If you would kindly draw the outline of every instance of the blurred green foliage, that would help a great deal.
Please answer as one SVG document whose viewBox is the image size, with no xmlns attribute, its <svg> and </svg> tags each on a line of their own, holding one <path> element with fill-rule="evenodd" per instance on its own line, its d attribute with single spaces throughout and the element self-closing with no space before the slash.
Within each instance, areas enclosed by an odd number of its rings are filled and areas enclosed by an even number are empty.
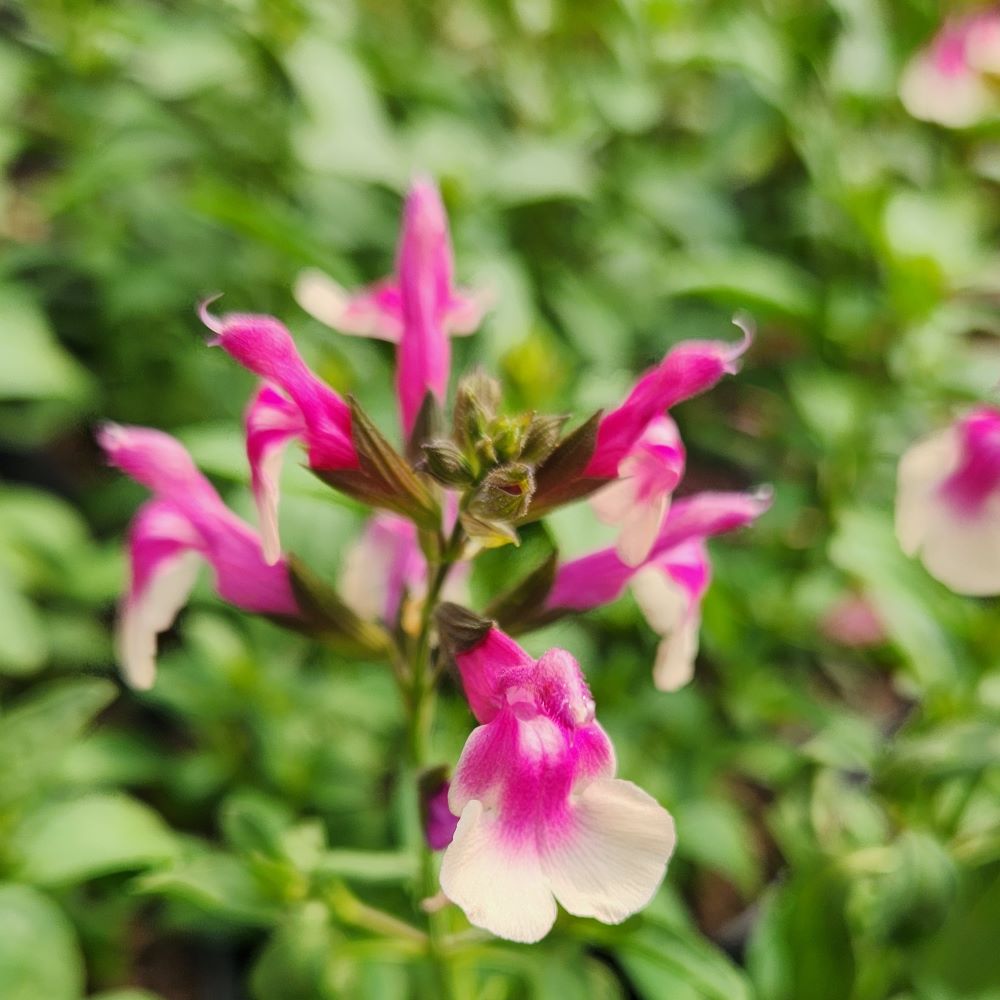
<svg viewBox="0 0 1000 1000">
<path fill-rule="evenodd" d="M 221 289 L 227 306 L 286 316 L 318 371 L 393 427 L 390 356 L 382 345 L 330 335 L 293 305 L 289 290 L 299 269 L 318 265 L 348 285 L 380 276 L 390 264 L 400 192 L 415 169 L 439 178 L 452 216 L 460 276 L 495 288 L 498 304 L 480 334 L 459 346 L 459 368 L 477 359 L 505 376 L 512 404 L 584 412 L 617 399 L 633 373 L 682 337 L 723 337 L 733 308 L 752 311 L 761 330 L 742 375 L 676 412 L 691 453 L 689 487 L 775 484 L 775 508 L 751 533 L 713 545 L 717 576 L 706 603 L 702 659 L 694 684 L 673 695 L 654 694 L 648 676 L 655 640 L 628 601 L 532 640 L 563 644 L 582 659 L 625 775 L 646 787 L 676 814 L 681 840 L 665 887 L 647 912 L 616 929 L 568 918 L 537 948 L 472 939 L 451 958 L 464 997 L 640 997 L 652 1000 L 985 1000 L 1000 997 L 1000 616 L 995 602 L 955 598 L 898 553 L 890 525 L 895 461 L 906 444 L 1000 382 L 999 128 L 952 134 L 908 119 L 895 94 L 901 64 L 934 30 L 941 9 L 929 0 L 563 0 L 34 1 L 0 3 L 0 332 L 0 936 L 0 995 L 6 1000 L 141 1000 L 146 997 L 281 1000 L 434 995 L 411 941 L 372 929 L 362 901 L 412 919 L 409 857 L 398 850 L 408 817 L 395 782 L 402 724 L 389 678 L 374 668 L 343 665 L 260 622 L 243 621 L 200 590 L 148 696 L 116 691 L 106 623 L 123 574 L 118 538 L 140 492 L 102 472 L 89 434 L 99 416 L 177 431 L 240 511 L 249 509 L 238 421 L 251 381 L 220 353 L 203 349 L 192 303 Z M 300 470 L 288 471 L 283 537 L 333 577 L 358 517 Z M 823 626 L 833 608 L 855 594 L 870 602 L 886 636 L 862 650 L 839 643 Z M 459 699 L 447 699 L 435 738 L 440 760 L 455 760 L 471 722 Z M 568 551 L 588 542 L 571 514 L 560 533 Z"/>
</svg>

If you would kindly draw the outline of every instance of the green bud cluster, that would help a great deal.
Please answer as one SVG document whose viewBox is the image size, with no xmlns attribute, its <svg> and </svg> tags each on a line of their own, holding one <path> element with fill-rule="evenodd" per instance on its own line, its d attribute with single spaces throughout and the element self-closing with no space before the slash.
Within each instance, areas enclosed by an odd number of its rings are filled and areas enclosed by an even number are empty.
<svg viewBox="0 0 1000 1000">
<path fill-rule="evenodd" d="M 500 414 L 501 390 L 499 382 L 480 369 L 462 378 L 457 389 L 450 437 L 437 436 L 422 444 L 422 469 L 442 485 L 462 491 L 461 512 L 468 533 L 487 544 L 502 544 L 518 540 L 512 526 L 526 515 L 535 491 L 535 468 L 551 454 L 559 442 L 565 417 L 528 413 Z"/>
</svg>

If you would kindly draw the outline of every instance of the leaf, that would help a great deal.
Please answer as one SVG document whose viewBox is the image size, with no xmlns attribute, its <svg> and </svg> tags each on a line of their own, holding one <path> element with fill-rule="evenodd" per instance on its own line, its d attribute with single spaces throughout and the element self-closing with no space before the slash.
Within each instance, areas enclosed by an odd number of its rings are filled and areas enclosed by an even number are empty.
<svg viewBox="0 0 1000 1000">
<path fill-rule="evenodd" d="M 60 909 L 43 894 L 27 886 L 8 883 L 0 885 L 0 996 L 5 1000 L 79 1000 L 83 995 L 84 968 L 73 928 Z"/>
<path fill-rule="evenodd" d="M 170 859 L 177 852 L 177 841 L 160 817 L 147 806 L 123 795 L 109 794 L 94 794 L 70 801 L 48 803 L 27 816 L 13 833 L 9 850 L 15 859 L 15 871 L 20 879 L 46 886 L 74 884 L 108 873 L 146 868 Z"/>
<path fill-rule="evenodd" d="M 930 834 L 915 830 L 904 830 L 888 850 L 891 867 L 885 875 L 876 880 L 872 905 L 876 930 L 883 939 L 904 946 L 939 929 L 953 908 L 957 887 L 957 874 L 954 862 L 940 843 Z"/>
<path fill-rule="evenodd" d="M 200 849 L 178 860 L 170 868 L 141 876 L 135 883 L 135 890 L 142 894 L 155 895 L 183 901 L 192 904 L 211 916 L 240 925 L 271 926 L 280 915 L 280 908 L 274 900 L 266 894 L 248 866 L 236 857 L 222 852 Z"/>
<path fill-rule="evenodd" d="M 0 673 L 18 676 L 29 675 L 36 672 L 44 666 L 48 650 L 43 620 L 32 601 L 16 588 L 6 568 L 0 568 Z"/>
<path fill-rule="evenodd" d="M 994 720 L 941 722 L 936 728 L 923 733 L 899 735 L 890 747 L 884 765 L 887 776 L 900 776 L 915 775 L 942 778 L 978 771 L 1000 763 L 1000 728 Z"/>
<path fill-rule="evenodd" d="M 272 616 L 279 623 L 312 636 L 341 651 L 361 655 L 384 655 L 391 649 L 391 638 L 378 624 L 364 620 L 346 604 L 336 591 L 313 573 L 297 556 L 291 555 L 288 560 L 290 582 L 301 614 L 299 618 Z"/>
<path fill-rule="evenodd" d="M 365 882 L 380 883 L 408 882 L 416 876 L 416 860 L 412 852 L 334 850 L 324 852 L 314 870 L 316 875 L 349 879 Z"/>
<path fill-rule="evenodd" d="M 483 612 L 485 616 L 496 620 L 502 629 L 515 634 L 533 625 L 554 582 L 558 561 L 558 553 L 547 527 L 537 524 L 527 526 L 522 533 L 522 544 L 515 553 L 508 550 L 484 553 L 476 561 L 474 572 L 482 579 L 481 586 L 488 593 L 494 593 L 510 579 L 519 577 L 514 585 L 494 597 Z"/>
<path fill-rule="evenodd" d="M 332 968 L 342 937 L 332 925 L 326 907 L 316 901 L 307 903 L 280 925 L 261 953 L 251 973 L 250 986 L 254 1000 L 330 1000 L 342 995 L 333 982 Z"/>
<path fill-rule="evenodd" d="M 114 699 L 118 689 L 109 681 L 96 679 L 59 682 L 35 691 L 5 715 L 0 715 L 0 806 L 8 804 L 33 792 L 59 765 L 65 753 L 92 721 L 94 717 Z"/>
<path fill-rule="evenodd" d="M 840 874 L 831 868 L 811 869 L 801 865 L 792 879 L 766 894 L 748 945 L 748 969 L 760 996 L 772 1000 L 841 1000 L 852 995 L 854 980 L 854 960 L 852 944 L 846 918 L 847 886 Z"/>
<path fill-rule="evenodd" d="M 416 465 L 423 457 L 423 445 L 441 435 L 443 426 L 443 416 L 440 405 L 436 397 L 431 391 L 425 393 L 406 445 L 406 456 L 410 463 Z"/>
<path fill-rule="evenodd" d="M 0 286 L 0 373 L 0 400 L 53 399 L 77 401 L 88 393 L 90 382 L 85 371 L 57 342 L 43 313 L 34 302 L 20 290 L 11 286 Z"/>
<path fill-rule="evenodd" d="M 643 1000 L 752 1000 L 753 994 L 744 974 L 716 947 L 695 933 L 676 928 L 646 926 L 623 940 L 616 950 L 616 954 L 629 977 L 637 987 Z"/>
<path fill-rule="evenodd" d="M 759 865 L 750 847 L 754 839 L 742 812 L 725 799 L 702 799 L 686 802 L 676 810 L 677 835 L 679 855 L 720 873 L 729 879 L 745 896 L 757 886 L 760 876 Z"/>
</svg>

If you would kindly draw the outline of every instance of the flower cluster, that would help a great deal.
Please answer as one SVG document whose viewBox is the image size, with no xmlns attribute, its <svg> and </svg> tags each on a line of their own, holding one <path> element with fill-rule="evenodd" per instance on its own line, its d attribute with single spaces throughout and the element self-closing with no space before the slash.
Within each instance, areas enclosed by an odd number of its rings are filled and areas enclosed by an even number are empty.
<svg viewBox="0 0 1000 1000">
<path fill-rule="evenodd" d="M 684 473 L 685 449 L 668 410 L 735 372 L 750 339 L 681 343 L 641 377 L 622 403 L 565 431 L 565 416 L 505 411 L 500 384 L 479 370 L 459 380 L 445 421 L 451 370 L 450 336 L 473 332 L 488 305 L 487 296 L 456 287 L 446 215 L 433 183 L 418 179 L 407 196 L 394 276 L 353 294 L 315 271 L 301 276 L 295 293 L 307 311 L 343 332 L 394 342 L 403 448 L 394 447 L 355 399 L 343 398 L 308 368 L 286 326 L 271 316 L 199 310 L 213 343 L 261 379 L 245 417 L 246 450 L 260 533 L 230 512 L 179 442 L 156 430 L 108 425 L 99 434 L 109 461 L 153 493 L 134 519 L 130 535 L 131 581 L 118 618 L 119 654 L 125 677 L 138 689 L 154 683 L 157 635 L 169 628 L 193 586 L 200 561 L 209 563 L 221 598 L 344 651 L 390 662 L 411 720 L 411 765 L 426 769 L 432 700 L 444 669 L 453 664 L 478 727 L 469 736 L 449 785 L 424 781 L 428 841 L 441 850 L 440 888 L 476 925 L 516 941 L 538 941 L 553 926 L 557 901 L 570 913 L 616 923 L 647 904 L 663 877 L 674 843 L 673 823 L 667 811 L 634 784 L 616 777 L 612 743 L 596 721 L 594 702 L 577 660 L 557 648 L 534 660 L 510 636 L 607 603 L 630 587 L 660 641 L 653 677 L 659 689 L 673 690 L 691 679 L 697 649 L 701 600 L 710 582 L 707 539 L 752 523 L 770 504 L 767 493 L 699 493 L 672 500 Z M 325 583 L 281 547 L 279 480 L 283 453 L 294 440 L 302 446 L 309 469 L 325 483 L 374 509 L 358 542 L 344 556 L 338 587 Z M 469 564 L 483 549 L 517 543 L 526 525 L 560 506 L 590 497 L 597 517 L 620 526 L 616 544 L 569 561 L 555 553 L 479 613 L 469 610 L 465 584 Z"/>
</svg>

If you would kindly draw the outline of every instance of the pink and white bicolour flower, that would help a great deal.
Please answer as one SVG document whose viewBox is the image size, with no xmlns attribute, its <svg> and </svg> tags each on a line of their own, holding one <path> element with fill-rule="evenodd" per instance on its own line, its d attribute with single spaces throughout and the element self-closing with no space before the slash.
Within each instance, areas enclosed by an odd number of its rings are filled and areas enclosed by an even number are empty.
<svg viewBox="0 0 1000 1000">
<path fill-rule="evenodd" d="M 674 501 L 647 557 L 636 567 L 625 562 L 615 548 L 606 548 L 560 565 L 545 604 L 548 610 L 586 611 L 618 599 L 629 584 L 651 627 L 662 637 L 654 667 L 654 684 L 661 690 L 675 690 L 691 680 L 698 647 L 701 602 L 710 582 L 711 570 L 705 539 L 748 525 L 768 509 L 772 500 L 768 490 L 754 493 L 701 493 Z"/>
<path fill-rule="evenodd" d="M 905 68 L 900 83 L 900 98 L 909 113 L 917 118 L 954 128 L 969 127 L 996 114 L 998 106 L 996 89 L 989 77 L 1000 75 L 1000 10 L 990 8 L 947 19 L 929 45 L 914 56 Z"/>
<path fill-rule="evenodd" d="M 488 303 L 486 297 L 455 287 L 453 279 L 453 257 L 446 213 L 437 187 L 430 178 L 416 178 L 406 198 L 394 275 L 352 295 L 320 271 L 310 270 L 301 274 L 294 291 L 299 304 L 317 319 L 342 332 L 387 340 L 397 345 L 397 386 L 404 434 L 409 434 L 428 390 L 442 403 L 447 391 L 451 360 L 450 336 L 471 334 L 479 325 Z"/>
<path fill-rule="evenodd" d="M 152 491 L 154 497 L 140 508 L 131 525 L 128 543 L 131 570 L 129 587 L 120 607 L 116 636 L 117 653 L 125 677 L 133 688 L 148 689 L 154 681 L 157 635 L 169 628 L 193 588 L 201 562 L 207 562 L 214 570 L 216 590 L 224 600 L 249 612 L 287 616 L 299 614 L 284 561 L 270 564 L 264 560 L 260 538 L 254 530 L 227 508 L 209 481 L 199 472 L 184 447 L 170 435 L 147 428 L 106 425 L 97 435 L 110 463 Z"/>
<path fill-rule="evenodd" d="M 203 322 L 215 334 L 211 343 L 221 346 L 236 361 L 265 380 L 249 403 L 245 416 L 246 444 L 266 559 L 273 564 L 281 557 L 277 515 L 280 471 L 285 448 L 295 438 L 305 443 L 310 469 L 334 471 L 357 468 L 358 460 L 352 437 L 352 418 L 347 402 L 306 366 L 287 328 L 275 318 L 265 315 L 230 313 L 217 318 L 209 313 L 205 302 L 199 311 Z"/>
<path fill-rule="evenodd" d="M 615 478 L 621 474 L 621 463 L 628 459 L 651 425 L 674 405 L 710 389 L 727 374 L 735 374 L 739 369 L 739 360 L 752 343 L 753 333 L 750 323 L 739 316 L 732 321 L 743 333 L 742 339 L 737 345 L 720 341 L 685 341 L 672 348 L 659 364 L 641 376 L 623 403 L 603 416 L 599 424 L 594 451 L 583 473 L 588 478 Z"/>
<path fill-rule="evenodd" d="M 930 574 L 957 593 L 972 595 L 1000 594 L 1000 410 L 985 406 L 975 409 L 949 427 L 916 443 L 902 456 L 898 471 L 895 526 L 898 540 L 905 554 L 919 557 Z"/>
<path fill-rule="evenodd" d="M 566 651 L 553 648 L 536 661 L 494 626 L 472 646 L 454 653 L 471 709 L 481 725 L 472 732 L 460 757 L 449 792 L 448 805 L 460 821 L 442 859 L 441 884 L 444 894 L 463 909 L 471 923 L 509 940 L 534 943 L 546 935 L 555 921 L 558 903 L 571 913 L 617 924 L 646 905 L 659 887 L 675 844 L 674 824 L 668 812 L 636 785 L 614 777 L 616 766 L 612 744 L 594 717 L 594 703 L 576 660 Z"/>
<path fill-rule="evenodd" d="M 598 517 L 606 523 L 621 525 L 617 543 L 617 550 L 623 561 L 632 566 L 639 565 L 649 554 L 670 504 L 672 494 L 684 474 L 685 450 L 676 426 L 669 416 L 660 416 L 652 420 L 618 467 L 618 477 L 591 499 L 591 504 Z"/>
</svg>

